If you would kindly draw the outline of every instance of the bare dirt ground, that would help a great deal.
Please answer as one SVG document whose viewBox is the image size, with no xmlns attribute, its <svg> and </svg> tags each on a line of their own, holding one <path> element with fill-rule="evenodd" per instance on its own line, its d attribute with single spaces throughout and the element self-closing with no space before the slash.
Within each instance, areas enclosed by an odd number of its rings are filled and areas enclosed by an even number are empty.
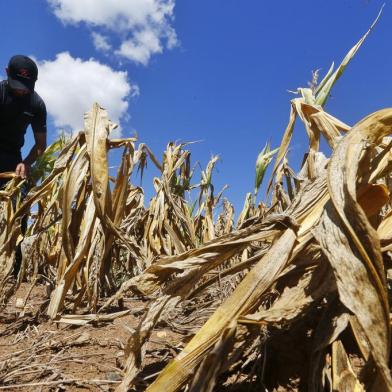
<svg viewBox="0 0 392 392">
<path fill-rule="evenodd" d="M 23 300 L 31 289 L 31 284 L 24 282 L 12 298 L 0 315 L 0 391 L 33 391 L 37 392 L 62 391 L 113 391 L 122 379 L 124 362 L 124 350 L 132 329 L 137 327 L 144 309 L 147 303 L 135 298 L 125 298 L 121 309 L 110 309 L 114 312 L 130 310 L 130 314 L 107 322 L 101 321 L 78 326 L 50 321 L 41 309 L 46 308 L 48 303 L 45 285 L 38 285 L 33 287 L 26 305 L 23 307 Z M 184 343 L 192 337 L 178 334 L 167 328 L 156 328 L 153 333 L 147 347 L 143 368 L 132 391 L 144 391 L 152 382 L 167 363 L 184 347 Z M 258 384 L 254 384 L 237 375 L 228 379 L 225 385 L 221 385 L 215 390 L 223 392 L 241 392 L 259 390 Z"/>
<path fill-rule="evenodd" d="M 23 301 L 31 288 L 30 284 L 24 282 L 0 314 L 0 391 L 34 391 L 38 392 L 55 391 L 113 391 L 122 379 L 125 358 L 124 350 L 131 331 L 137 327 L 147 303 L 137 298 L 125 298 L 122 308 L 111 308 L 110 312 L 129 310 L 129 314 L 110 321 L 95 321 L 79 326 L 50 321 L 44 311 L 48 303 L 45 285 L 38 285 L 33 287 L 25 307 Z M 302 380 L 306 380 L 306 376 L 303 372 L 309 359 L 311 339 L 296 333 L 288 334 L 284 331 L 270 332 L 276 335 L 270 344 L 266 372 L 271 380 L 269 390 L 276 392 L 292 392 L 305 391 Z M 131 391 L 144 391 L 157 376 L 163 367 L 180 352 L 191 336 L 180 335 L 165 327 L 158 327 L 154 331 L 148 344 L 142 372 L 138 375 L 135 386 Z M 246 374 L 225 375 L 213 391 L 220 392 L 231 392 L 260 391 L 260 383 L 250 381 Z M 360 372 L 363 364 L 355 352 L 350 357 L 356 373 Z"/>
<path fill-rule="evenodd" d="M 45 315 L 36 312 L 46 304 L 45 286 L 33 287 L 27 306 L 23 309 L 22 301 L 30 288 L 30 284 L 24 283 L 19 289 L 0 316 L 0 390 L 11 391 L 112 391 L 122 378 L 122 368 L 124 361 L 124 349 L 131 330 L 138 325 L 138 316 L 146 304 L 136 299 L 124 299 L 124 310 L 130 309 L 132 314 L 107 322 L 100 321 L 81 326 L 77 326 L 49 321 Z M 181 349 L 180 336 L 167 329 L 162 329 L 153 332 L 151 340 L 148 344 L 144 371 L 138 379 L 136 390 L 144 390 L 166 363 Z"/>
</svg>

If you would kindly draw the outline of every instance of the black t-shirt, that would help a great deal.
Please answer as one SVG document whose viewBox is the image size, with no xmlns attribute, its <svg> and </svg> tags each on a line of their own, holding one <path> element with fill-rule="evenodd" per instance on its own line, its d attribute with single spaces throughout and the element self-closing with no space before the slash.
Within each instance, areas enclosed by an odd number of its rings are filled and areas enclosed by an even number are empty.
<svg viewBox="0 0 392 392">
<path fill-rule="evenodd" d="M 46 110 L 45 103 L 36 92 L 24 97 L 17 97 L 12 94 L 8 86 L 8 82 L 5 80 L 0 83 L 0 172 L 5 171 L 11 171 L 15 170 L 15 165 L 21 161 L 21 148 L 24 144 L 24 137 L 27 128 L 30 124 L 34 133 L 46 133 Z"/>
</svg>

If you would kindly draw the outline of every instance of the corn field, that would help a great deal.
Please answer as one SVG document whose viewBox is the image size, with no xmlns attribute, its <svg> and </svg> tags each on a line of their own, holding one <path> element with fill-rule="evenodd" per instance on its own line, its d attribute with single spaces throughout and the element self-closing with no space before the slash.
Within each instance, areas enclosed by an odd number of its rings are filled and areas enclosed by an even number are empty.
<svg viewBox="0 0 392 392">
<path fill-rule="evenodd" d="M 105 110 L 97 103 L 84 117 L 84 129 L 68 141 L 58 142 L 47 149 L 48 167 L 39 167 L 41 178 L 24 198 L 20 196 L 25 182 L 11 173 L 2 173 L 0 177 L 11 179 L 0 193 L 0 308 L 5 312 L 22 284 L 29 286 L 20 308 L 27 308 L 34 286 L 45 286 L 46 298 L 33 317 L 35 323 L 45 320 L 77 329 L 84 325 L 120 320 L 134 309 L 124 306 L 124 298 L 138 298 L 142 303 L 136 328 L 129 328 L 120 368 L 121 377 L 108 386 L 116 391 L 145 390 L 152 392 L 233 390 L 241 382 L 260 391 L 391 391 L 390 354 L 390 307 L 392 259 L 392 204 L 390 199 L 392 162 L 392 108 L 382 109 L 349 126 L 324 110 L 332 88 L 375 24 L 349 52 L 336 69 L 332 66 L 323 79 L 307 88 L 299 88 L 290 103 L 289 120 L 279 147 L 273 150 L 267 144 L 257 159 L 254 192 L 247 194 L 242 211 L 235 216 L 233 205 L 213 185 L 214 167 L 219 157 L 213 157 L 202 172 L 199 182 L 195 181 L 196 171 L 192 164 L 189 143 L 169 143 L 161 158 L 134 138 L 110 139 L 114 126 Z M 163 368 L 141 386 L 140 375 L 145 371 L 147 346 L 155 329 L 174 330 L 182 342 L 177 352 L 163 359 Z M 300 169 L 296 174 L 289 162 L 290 143 L 297 122 L 301 122 L 310 142 Z M 19 353 L 0 358 L 0 389 L 17 385 L 17 368 L 27 364 L 27 357 Z M 160 176 L 153 179 L 154 196 L 146 204 L 143 189 L 132 180 L 145 169 L 147 162 L 157 167 Z M 108 151 L 119 148 L 122 154 L 116 177 L 109 176 Z M 15 254 L 20 245 L 23 264 L 14 278 Z M 42 388 L 58 381 L 46 381 L 43 372 L 41 378 L 31 379 Z M 264 179 L 268 194 L 262 203 L 257 196 Z M 319 149 L 322 138 L 329 145 L 330 157 Z M 22 236 L 22 220 L 28 218 L 27 232 Z M 299 353 L 298 347 L 306 348 L 306 358 Z M 25 318 L 22 311 L 15 323 Z M 228 385 L 233 389 L 220 389 Z"/>
</svg>

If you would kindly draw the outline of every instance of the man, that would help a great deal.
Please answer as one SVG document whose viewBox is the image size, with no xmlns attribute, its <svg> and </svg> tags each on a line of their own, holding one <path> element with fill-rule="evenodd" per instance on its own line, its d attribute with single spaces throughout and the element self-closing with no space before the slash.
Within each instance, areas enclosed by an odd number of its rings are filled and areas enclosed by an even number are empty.
<svg viewBox="0 0 392 392">
<path fill-rule="evenodd" d="M 35 85 L 38 75 L 38 70 L 37 66 L 33 60 L 26 56 L 20 55 L 16 55 L 11 58 L 6 71 L 8 78 L 0 83 L 0 172 L 12 171 L 17 175 L 25 179 L 29 176 L 30 167 L 35 161 L 44 151 L 46 147 L 46 109 L 44 101 L 41 98 L 34 90 Z M 35 143 L 26 158 L 22 160 L 21 149 L 24 144 L 24 137 L 29 124 L 33 131 Z M 17 278 L 21 265 L 22 257 L 20 244 L 16 250 L 13 274 Z M 27 227 L 27 215 L 22 219 L 21 226 L 21 230 L 24 235 Z M 0 180 L 0 188 L 6 184 L 8 180 Z M 27 186 L 22 191 L 22 198 L 26 194 Z"/>
<path fill-rule="evenodd" d="M 41 98 L 34 90 L 35 85 L 38 75 L 38 68 L 34 61 L 28 57 L 23 55 L 16 55 L 11 58 L 6 69 L 8 79 L 0 82 L 0 172 L 12 171 L 23 178 L 27 178 L 29 174 L 31 165 L 44 151 L 46 147 L 46 109 L 44 101 Z M 35 143 L 26 158 L 22 160 L 21 149 L 24 144 L 24 136 L 29 125 L 31 125 L 33 132 Z M 1 187 L 7 182 L 4 179 L 0 184 Z"/>
</svg>

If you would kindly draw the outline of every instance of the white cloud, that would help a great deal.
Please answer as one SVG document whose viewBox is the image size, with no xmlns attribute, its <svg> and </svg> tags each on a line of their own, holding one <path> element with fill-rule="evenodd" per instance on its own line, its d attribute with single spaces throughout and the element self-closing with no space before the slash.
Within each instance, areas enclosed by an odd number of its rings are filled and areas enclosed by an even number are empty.
<svg viewBox="0 0 392 392">
<path fill-rule="evenodd" d="M 108 44 L 107 40 L 102 40 L 102 35 L 96 30 L 105 30 L 115 34 L 120 38 L 121 43 L 115 53 L 132 61 L 146 65 L 153 54 L 162 53 L 164 48 L 171 49 L 178 44 L 177 34 L 171 25 L 174 17 L 175 0 L 57 0 L 47 0 L 51 6 L 56 16 L 65 24 L 74 24 L 84 23 L 93 29 L 98 36 L 92 35 L 97 49 L 106 50 Z"/>
<path fill-rule="evenodd" d="M 115 53 L 118 54 L 144 65 L 147 65 L 152 54 L 158 53 L 162 53 L 162 47 L 158 38 L 154 33 L 148 30 L 145 30 L 140 32 L 135 33 L 134 37 L 130 39 L 123 42 L 120 47 Z"/>
<path fill-rule="evenodd" d="M 96 32 L 92 32 L 91 37 L 92 35 L 93 42 L 96 49 L 104 52 L 108 52 L 111 48 L 108 37 Z"/>
<path fill-rule="evenodd" d="M 109 116 L 114 122 L 118 123 L 127 116 L 128 104 L 128 99 L 139 94 L 139 88 L 135 85 L 131 85 L 127 79 L 127 72 L 117 71 L 93 59 L 85 61 L 79 58 L 73 58 L 67 51 L 58 54 L 53 61 L 47 60 L 38 62 L 39 68 L 38 80 L 36 86 L 37 91 L 45 101 L 48 112 L 53 118 L 56 128 L 77 131 L 83 128 L 83 113 L 91 109 L 93 103 L 97 102 L 108 110 Z"/>
</svg>

